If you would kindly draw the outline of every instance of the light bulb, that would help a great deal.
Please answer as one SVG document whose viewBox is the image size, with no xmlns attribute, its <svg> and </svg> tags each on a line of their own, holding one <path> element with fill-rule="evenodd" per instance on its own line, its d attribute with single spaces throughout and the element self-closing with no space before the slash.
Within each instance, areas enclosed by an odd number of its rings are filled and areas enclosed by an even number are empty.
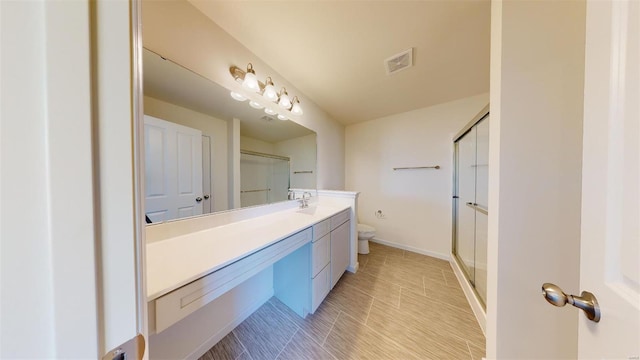
<svg viewBox="0 0 640 360">
<path fill-rule="evenodd" d="M 257 109 L 261 109 L 264 107 L 259 103 L 253 100 L 249 102 L 249 104 L 252 108 Z"/>
<path fill-rule="evenodd" d="M 266 113 L 270 115 L 276 115 L 277 113 L 277 112 L 269 108 L 265 108 L 264 112 L 265 110 L 265 114 Z"/>
<path fill-rule="evenodd" d="M 297 103 L 295 103 L 292 108 L 291 112 L 296 115 L 302 115 L 303 113 L 303 112 L 299 104 Z"/>
<path fill-rule="evenodd" d="M 291 102 L 285 88 L 282 88 L 279 99 L 278 103 L 281 108 L 289 110 L 291 107 Z"/>
<path fill-rule="evenodd" d="M 279 114 L 278 113 L 277 118 L 280 120 L 288 120 L 288 118 L 286 116 Z"/>
<path fill-rule="evenodd" d="M 260 91 L 260 87 L 256 76 L 251 63 L 249 63 L 247 67 L 247 71 L 246 71 L 242 85 L 246 88 L 255 92 L 259 92 Z"/>
<path fill-rule="evenodd" d="M 299 103 L 297 96 L 295 96 L 293 101 L 293 105 L 291 109 L 291 112 L 296 115 L 302 115 L 303 113 L 302 109 Z"/>
<path fill-rule="evenodd" d="M 267 77 L 265 84 L 266 84 L 263 93 L 263 97 L 269 101 L 274 102 L 278 100 L 278 94 L 270 77 Z"/>
<path fill-rule="evenodd" d="M 243 87 L 255 92 L 259 91 L 259 87 L 257 79 L 255 75 L 255 74 L 250 73 L 246 73 L 245 76 L 243 83 Z"/>
<path fill-rule="evenodd" d="M 243 101 L 247 100 L 247 97 L 239 93 L 232 91 L 230 94 L 232 98 L 238 101 Z"/>
</svg>

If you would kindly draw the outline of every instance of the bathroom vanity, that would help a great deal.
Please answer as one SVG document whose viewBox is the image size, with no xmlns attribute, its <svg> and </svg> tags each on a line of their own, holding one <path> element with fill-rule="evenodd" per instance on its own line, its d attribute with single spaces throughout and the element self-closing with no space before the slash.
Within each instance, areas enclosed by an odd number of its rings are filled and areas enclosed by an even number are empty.
<svg viewBox="0 0 640 360">
<path fill-rule="evenodd" d="M 147 270 L 147 298 L 149 305 L 149 329 L 151 333 L 160 333 L 266 269 L 272 268 L 273 284 L 273 294 L 302 317 L 315 311 L 342 275 L 346 269 L 355 270 L 351 263 L 351 250 L 356 244 L 351 232 L 355 210 L 348 202 L 333 202 L 322 204 L 317 201 L 306 208 L 300 208 L 297 202 L 293 201 L 271 208 L 265 213 L 258 208 L 252 208 L 151 226 L 147 230 L 146 266 Z"/>
</svg>

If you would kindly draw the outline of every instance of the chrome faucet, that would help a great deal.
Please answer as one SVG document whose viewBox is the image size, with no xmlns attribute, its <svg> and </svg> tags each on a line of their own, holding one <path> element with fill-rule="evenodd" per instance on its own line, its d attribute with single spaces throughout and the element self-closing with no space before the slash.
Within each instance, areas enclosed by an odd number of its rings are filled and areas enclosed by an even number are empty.
<svg viewBox="0 0 640 360">
<path fill-rule="evenodd" d="M 311 198 L 311 196 L 312 196 L 310 192 L 305 191 L 302 196 L 301 201 L 301 208 L 307 208 L 308 206 L 308 202 Z"/>
</svg>

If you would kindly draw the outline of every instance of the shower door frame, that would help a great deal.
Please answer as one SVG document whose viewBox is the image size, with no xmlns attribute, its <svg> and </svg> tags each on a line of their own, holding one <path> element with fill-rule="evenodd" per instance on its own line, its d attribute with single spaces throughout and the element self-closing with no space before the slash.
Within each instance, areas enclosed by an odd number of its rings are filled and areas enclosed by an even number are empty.
<svg viewBox="0 0 640 360">
<path fill-rule="evenodd" d="M 458 203 L 459 198 L 458 179 L 458 155 L 457 142 L 471 131 L 473 128 L 490 115 L 489 110 L 489 104 L 487 104 L 466 126 L 453 137 L 453 166 L 452 187 L 453 191 L 452 198 L 452 240 L 451 244 L 452 258 L 457 264 L 465 276 L 476 298 L 485 310 L 486 312 L 486 301 L 478 293 L 475 284 L 466 268 L 466 266 L 458 256 L 457 251 L 457 247 Z M 474 247 L 475 245 L 475 238 L 474 240 Z"/>
<path fill-rule="evenodd" d="M 291 188 L 291 158 L 287 156 L 266 153 L 254 151 L 252 150 L 240 149 L 240 161 L 242 161 L 242 155 L 253 156 L 267 159 L 271 159 L 276 160 L 285 161 L 287 165 L 287 190 Z M 270 195 L 271 188 L 267 188 L 267 201 L 262 204 L 251 205 L 245 206 L 242 205 L 242 199 L 240 202 L 242 208 L 246 207 L 266 205 L 281 201 L 285 201 L 286 199 L 275 201 L 270 199 L 271 193 Z M 244 192 L 242 189 L 242 173 L 241 171 L 240 182 L 240 196 Z"/>
</svg>

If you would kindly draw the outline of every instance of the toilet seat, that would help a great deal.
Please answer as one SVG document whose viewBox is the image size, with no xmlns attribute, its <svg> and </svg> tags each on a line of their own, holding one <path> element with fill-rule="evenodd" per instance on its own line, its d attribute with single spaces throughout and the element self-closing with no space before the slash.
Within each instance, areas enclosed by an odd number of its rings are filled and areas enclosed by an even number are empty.
<svg viewBox="0 0 640 360">
<path fill-rule="evenodd" d="M 358 233 L 358 237 L 361 238 L 371 238 L 375 236 L 375 228 L 365 224 L 358 224 L 357 227 Z"/>
</svg>

